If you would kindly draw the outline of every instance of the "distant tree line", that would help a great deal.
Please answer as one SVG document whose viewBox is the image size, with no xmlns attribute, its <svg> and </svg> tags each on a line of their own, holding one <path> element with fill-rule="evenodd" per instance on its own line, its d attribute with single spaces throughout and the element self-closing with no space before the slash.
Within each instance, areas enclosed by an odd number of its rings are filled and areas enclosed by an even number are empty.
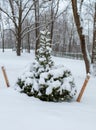
<svg viewBox="0 0 96 130">
<path fill-rule="evenodd" d="M 50 44 L 53 50 L 56 51 L 63 51 L 72 52 L 72 51 L 77 49 L 78 47 L 76 46 L 79 46 L 84 58 L 86 70 L 86 74 L 90 72 L 90 63 L 92 62 L 95 67 L 96 63 L 96 12 L 96 4 L 95 0 L 93 1 L 87 0 L 90 2 L 87 2 L 83 0 L 79 1 L 75 0 L 64 0 L 63 3 L 65 4 L 64 9 L 60 10 L 60 5 L 62 1 L 60 0 L 8 0 L 2 0 L 0 6 L 0 22 L 1 40 L 0 40 L 3 53 L 5 47 L 9 48 L 15 48 L 16 50 L 17 56 L 21 56 L 21 51 L 24 47 L 30 54 L 30 49 L 34 47 L 36 55 L 38 47 L 39 46 L 40 36 L 40 30 L 44 30 L 46 25 L 51 33 L 50 36 L 51 41 Z M 90 53 L 92 53 L 92 57 L 90 58 L 88 50 L 88 46 L 91 46 Z"/>
</svg>

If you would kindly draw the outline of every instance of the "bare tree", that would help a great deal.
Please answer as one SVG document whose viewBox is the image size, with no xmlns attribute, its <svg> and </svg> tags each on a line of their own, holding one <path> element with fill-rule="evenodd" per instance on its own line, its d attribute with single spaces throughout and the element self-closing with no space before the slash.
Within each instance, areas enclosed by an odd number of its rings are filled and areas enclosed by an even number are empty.
<svg viewBox="0 0 96 130">
<path fill-rule="evenodd" d="M 8 3 L 7 3 L 9 6 L 9 13 L 7 9 L 7 11 L 2 8 L 4 7 L 0 7 L 0 9 L 3 13 L 7 15 L 7 18 L 8 16 L 13 23 L 15 28 L 15 32 L 14 30 L 12 30 L 16 38 L 16 51 L 17 49 L 16 53 L 17 51 L 17 56 L 20 56 L 21 54 L 20 47 L 21 49 L 22 38 L 23 32 L 22 34 L 23 30 L 22 27 L 23 23 L 30 11 L 34 5 L 35 4 L 29 1 L 31 0 L 26 0 L 28 1 L 24 2 L 21 0 L 8 0 Z"/>
<path fill-rule="evenodd" d="M 93 42 L 92 55 L 92 60 L 91 58 L 92 61 L 90 62 L 94 63 L 96 60 L 96 2 L 95 5 L 95 9 L 94 18 L 93 31 Z"/>
<path fill-rule="evenodd" d="M 92 53 L 92 57 L 91 61 L 93 64 L 93 68 L 95 76 L 96 74 L 96 1 L 95 4 L 95 8 L 94 19 L 93 32 L 93 42 Z"/>
<path fill-rule="evenodd" d="M 40 9 L 39 4 L 39 0 L 32 0 L 34 1 L 34 5 L 35 9 L 34 8 L 35 12 L 35 29 L 36 27 L 35 32 L 36 39 L 35 50 L 35 54 L 37 54 L 37 50 L 39 45 L 39 33 L 40 35 L 39 29 L 40 31 L 39 26 L 39 22 L 40 24 L 39 17 L 39 11 Z"/>
<path fill-rule="evenodd" d="M 60 0 L 57 0 L 57 2 L 53 0 L 52 0 L 51 5 L 51 22 L 52 20 L 51 25 L 51 35 L 50 33 L 51 45 L 52 45 L 53 34 L 54 24 L 54 23 L 56 19 L 56 17 L 58 13 Z M 55 7 L 54 5 L 55 3 Z"/>
<path fill-rule="evenodd" d="M 0 12 L 0 29 L 1 33 L 2 45 L 2 52 L 4 52 L 5 45 L 4 36 L 5 38 L 4 27 L 4 23 L 2 22 L 4 22 L 2 18 L 2 12 Z"/>
<path fill-rule="evenodd" d="M 79 35 L 81 48 L 84 60 L 85 61 L 86 73 L 90 73 L 90 61 L 88 52 L 87 47 L 85 40 L 85 35 L 83 33 L 83 27 L 81 26 L 80 17 L 79 12 L 78 14 L 77 0 L 71 0 L 72 4 L 73 13 L 75 22 L 76 24 L 78 35 Z"/>
<path fill-rule="evenodd" d="M 27 39 L 27 49 L 28 51 L 26 52 L 30 53 L 30 34 L 29 29 L 28 27 Z M 28 19 L 27 21 L 27 26 L 29 26 Z"/>
<path fill-rule="evenodd" d="M 27 31 L 26 35 L 23 37 L 23 41 L 21 42 L 25 42 L 25 48 L 26 48 L 28 53 L 30 53 L 30 39 L 32 38 L 32 36 L 31 37 L 31 38 L 30 37 L 30 35 L 32 35 L 31 32 L 29 31 L 30 29 L 31 24 L 30 26 L 31 22 L 30 21 L 27 17 L 23 25 L 23 27 L 27 27 L 26 31 Z"/>
</svg>

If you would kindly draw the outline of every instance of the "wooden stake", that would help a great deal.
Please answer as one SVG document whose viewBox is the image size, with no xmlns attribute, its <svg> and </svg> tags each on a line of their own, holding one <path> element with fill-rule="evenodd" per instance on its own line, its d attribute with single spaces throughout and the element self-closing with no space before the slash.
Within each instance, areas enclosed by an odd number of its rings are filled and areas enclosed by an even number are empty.
<svg viewBox="0 0 96 130">
<path fill-rule="evenodd" d="M 11 87 L 10 86 L 6 72 L 4 66 L 1 67 L 4 77 L 7 87 Z"/>
<path fill-rule="evenodd" d="M 80 102 L 81 99 L 85 89 L 90 78 L 90 77 L 91 76 L 87 75 L 82 87 L 78 97 L 77 100 L 77 102 Z"/>
</svg>

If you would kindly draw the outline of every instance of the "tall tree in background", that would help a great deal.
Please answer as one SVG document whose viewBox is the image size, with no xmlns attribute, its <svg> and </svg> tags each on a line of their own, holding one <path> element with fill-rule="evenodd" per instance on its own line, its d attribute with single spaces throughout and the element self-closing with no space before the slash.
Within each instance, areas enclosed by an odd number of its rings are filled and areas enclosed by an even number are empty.
<svg viewBox="0 0 96 130">
<path fill-rule="evenodd" d="M 55 2 L 53 2 L 55 0 L 51 0 L 53 1 L 50 0 L 45 0 L 47 1 L 43 0 L 39 1 L 40 0 L 32 0 L 34 1 L 34 5 L 35 17 L 35 33 L 36 41 L 35 50 L 35 54 L 37 54 L 37 50 L 39 45 L 40 39 L 39 41 L 40 37 L 40 15 L 44 14 L 43 13 L 41 10 L 42 14 L 40 14 L 40 10 L 41 8 L 45 8 L 45 11 L 47 7 L 42 7 L 45 5 L 47 4 L 45 3 L 49 3 L 47 2 L 51 1 L 51 4 L 52 2 L 51 6 L 51 23 L 50 21 L 51 25 L 51 34 L 50 35 L 52 40 L 53 35 L 53 31 L 54 21 L 54 15 L 55 15 L 56 15 L 58 11 L 57 12 L 58 8 L 56 11 L 56 14 L 54 14 L 54 13 L 53 9 L 54 11 L 53 3 Z M 58 1 L 57 3 L 59 4 Z M 42 25 L 45 26 L 46 26 L 46 25 Z M 45 24 L 45 22 L 43 23 Z"/>
<path fill-rule="evenodd" d="M 95 72 L 94 72 L 96 76 L 96 1 L 95 3 L 95 8 L 94 19 L 93 32 L 93 43 L 92 54 L 92 58 L 91 62 L 93 63 L 93 68 Z"/>
<path fill-rule="evenodd" d="M 4 39 L 5 35 L 4 30 L 4 25 L 2 17 L 2 12 L 0 12 L 0 28 L 1 34 L 2 46 L 2 52 L 4 52 L 5 46 L 4 47 L 5 43 Z"/>
<path fill-rule="evenodd" d="M 26 20 L 24 22 L 23 27 L 28 27 L 24 30 L 27 30 L 23 32 L 25 32 L 23 36 L 23 42 L 26 44 L 23 44 L 23 49 L 25 45 L 25 47 L 27 52 L 30 53 L 30 43 L 31 39 L 30 36 L 32 35 L 30 30 L 31 26 L 31 22 L 33 22 L 28 19 L 30 18 L 26 18 Z"/>
<path fill-rule="evenodd" d="M 95 9 L 94 18 L 93 31 L 93 42 L 92 55 L 92 62 L 93 64 L 96 60 L 96 2 L 95 4 Z"/>
<path fill-rule="evenodd" d="M 32 8 L 34 5 L 34 3 L 31 3 L 30 0 L 28 0 L 25 2 L 21 0 L 8 0 L 8 4 L 7 2 L 9 9 L 10 10 L 4 10 L 3 6 L 2 8 L 1 6 L 0 9 L 3 13 L 7 15 L 8 18 L 9 16 L 9 18 L 13 23 L 15 30 L 12 31 L 14 32 L 16 39 L 16 48 L 17 56 L 20 56 L 21 54 L 21 50 L 20 52 L 22 41 L 22 37 L 23 33 L 22 35 L 23 30 L 22 26 L 24 22 L 24 21 Z"/>
<path fill-rule="evenodd" d="M 81 48 L 84 60 L 86 69 L 86 73 L 89 73 L 90 71 L 90 61 L 89 54 L 87 48 L 87 46 L 85 40 L 85 35 L 83 33 L 83 29 L 84 29 L 81 24 L 80 19 L 80 14 L 78 13 L 77 0 L 71 0 L 72 4 L 73 13 L 75 22 L 76 24 L 78 35 L 79 35 Z M 81 2 L 81 4 L 80 11 L 82 6 L 83 0 Z"/>
<path fill-rule="evenodd" d="M 56 17 L 58 13 L 60 0 L 55 1 L 53 0 L 52 0 L 51 5 L 51 29 L 50 33 L 51 32 L 50 36 L 51 42 L 51 46 L 52 44 L 53 34 L 54 24 Z M 55 3 L 55 8 L 54 6 Z"/>
<path fill-rule="evenodd" d="M 39 45 L 39 37 L 40 33 L 39 29 L 40 31 L 39 26 L 39 8 L 40 10 L 39 4 L 39 0 L 32 0 L 34 1 L 34 5 L 35 9 L 34 8 L 35 12 L 35 35 L 36 39 L 35 50 L 35 54 L 37 54 L 37 50 Z"/>
<path fill-rule="evenodd" d="M 28 53 L 30 53 L 30 34 L 29 29 L 28 27 L 27 39 L 27 43 L 28 41 L 27 46 Z M 29 26 L 28 19 L 27 21 L 27 26 Z"/>
</svg>

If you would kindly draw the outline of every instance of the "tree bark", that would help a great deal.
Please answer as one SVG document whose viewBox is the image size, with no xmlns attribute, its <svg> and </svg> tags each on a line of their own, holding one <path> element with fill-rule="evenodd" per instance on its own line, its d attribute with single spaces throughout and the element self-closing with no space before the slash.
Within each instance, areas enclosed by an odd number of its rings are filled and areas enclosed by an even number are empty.
<svg viewBox="0 0 96 130">
<path fill-rule="evenodd" d="M 30 35 L 29 31 L 27 35 L 28 41 L 28 47 L 27 48 L 29 54 L 30 52 Z"/>
<path fill-rule="evenodd" d="M 51 26 L 51 30 L 50 35 L 51 43 L 50 43 L 52 47 L 52 44 L 53 35 L 54 23 L 54 11 L 53 6 L 53 2 L 52 0 L 51 11 L 51 21 L 52 19 Z"/>
<path fill-rule="evenodd" d="M 3 28 L 1 33 L 2 43 L 2 52 L 4 52 L 5 47 L 5 43 L 4 36 L 5 38 L 4 34 L 5 36 L 4 31 L 4 30 Z"/>
<path fill-rule="evenodd" d="M 39 42 L 39 33 L 40 35 L 39 28 L 39 0 L 34 0 L 35 2 L 34 1 L 35 13 L 35 29 L 36 27 L 35 32 L 36 39 L 35 52 L 35 56 L 37 54 L 37 50 L 39 45 L 40 40 Z"/>
<path fill-rule="evenodd" d="M 80 18 L 79 13 L 78 15 L 77 4 L 77 0 L 71 0 L 72 2 L 72 6 L 74 18 L 76 24 L 77 30 L 79 37 L 80 41 L 81 49 L 83 56 L 85 64 L 86 72 L 86 73 L 90 73 L 90 64 L 89 55 L 87 51 L 87 48 L 85 40 L 85 35 L 83 33 L 83 27 L 81 27 Z"/>
<path fill-rule="evenodd" d="M 5 47 L 4 36 L 4 30 L 3 32 L 2 36 L 3 34 L 2 39 L 2 52 L 4 52 Z"/>
<path fill-rule="evenodd" d="M 5 36 L 5 35 L 4 31 L 5 33 L 4 28 L 3 19 L 1 13 L 0 14 L 0 23 L 1 21 L 0 29 L 1 33 L 2 45 L 2 52 L 4 52 L 5 46 L 5 38 L 4 40 Z"/>
<path fill-rule="evenodd" d="M 50 35 L 51 43 L 50 43 L 52 47 L 53 42 L 54 28 L 54 24 L 56 19 L 57 13 L 58 15 L 59 4 L 60 0 L 57 0 L 57 5 L 56 10 L 53 5 L 54 5 L 55 1 L 53 0 L 51 4 L 51 22 L 52 20 L 51 24 L 51 28 Z"/>
<path fill-rule="evenodd" d="M 19 35 L 18 34 L 17 39 L 16 43 L 17 41 L 16 46 L 16 50 L 17 56 L 20 56 L 21 54 L 21 36 Z"/>
<path fill-rule="evenodd" d="M 95 5 L 95 10 L 94 19 L 93 32 L 93 43 L 92 52 L 92 56 L 91 63 L 92 63 L 96 62 L 96 2 Z"/>
</svg>

